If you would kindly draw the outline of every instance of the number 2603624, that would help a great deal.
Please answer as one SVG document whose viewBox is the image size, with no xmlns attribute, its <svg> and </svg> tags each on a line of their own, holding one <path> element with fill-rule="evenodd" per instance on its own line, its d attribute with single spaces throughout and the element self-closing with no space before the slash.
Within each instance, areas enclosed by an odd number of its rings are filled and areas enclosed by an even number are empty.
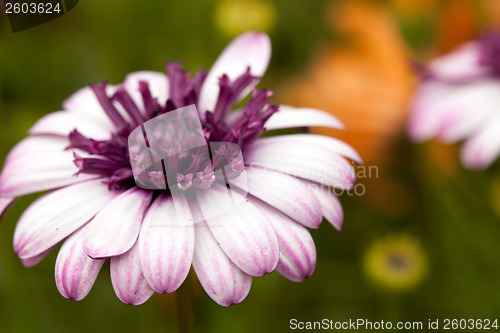
<svg viewBox="0 0 500 333">
<path fill-rule="evenodd" d="M 56 3 L 54 4 L 49 2 L 45 3 L 16 3 L 7 2 L 5 5 L 5 14 L 46 14 L 61 13 L 60 3 Z"/>
<path fill-rule="evenodd" d="M 444 324 L 443 329 L 450 330 L 482 330 L 480 329 L 488 330 L 492 329 L 496 330 L 498 329 L 497 318 L 493 321 L 489 319 L 444 319 Z"/>
</svg>

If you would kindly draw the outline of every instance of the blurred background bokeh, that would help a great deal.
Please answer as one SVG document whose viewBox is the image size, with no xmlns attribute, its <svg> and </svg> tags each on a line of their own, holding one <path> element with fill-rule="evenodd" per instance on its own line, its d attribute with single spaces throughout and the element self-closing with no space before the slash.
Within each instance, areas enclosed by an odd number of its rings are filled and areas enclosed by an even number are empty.
<svg viewBox="0 0 500 333">
<path fill-rule="evenodd" d="M 500 0 L 403 0 L 381 1 L 228 0 L 122 1 L 82 1 L 66 15 L 48 23 L 22 32 L 12 33 L 5 15 L 0 14 L 0 164 L 13 145 L 25 136 L 30 126 L 44 114 L 60 109 L 63 100 L 83 85 L 105 79 L 117 84 L 130 72 L 144 69 L 163 71 L 166 60 L 181 60 L 188 69 L 209 68 L 223 47 L 240 32 L 250 29 L 268 31 L 273 43 L 273 55 L 269 69 L 260 86 L 275 90 L 274 100 L 279 103 L 324 109 L 340 118 L 347 125 L 344 132 L 315 128 L 310 131 L 343 138 L 358 150 L 368 166 L 377 166 L 377 173 L 360 175 L 359 183 L 367 189 L 363 196 L 341 195 L 345 211 L 344 229 L 339 233 L 326 223 L 312 233 L 317 247 L 318 261 L 314 275 L 301 284 L 292 283 L 276 273 L 254 280 L 250 294 L 242 304 L 226 308 L 215 305 L 194 279 L 193 325 L 196 332 L 288 332 L 290 318 L 311 321 L 327 318 L 337 321 L 361 318 L 376 321 L 424 321 L 440 318 L 498 318 L 500 307 L 500 167 L 498 162 L 483 173 L 467 171 L 460 166 L 456 147 L 430 142 L 418 145 L 411 144 L 404 133 L 413 91 L 418 84 L 417 69 L 427 61 L 484 32 L 500 25 Z M 112 290 L 108 271 L 104 267 L 90 295 L 81 302 L 66 300 L 58 293 L 53 276 L 56 251 L 34 268 L 23 267 L 12 249 L 12 238 L 16 220 L 35 196 L 19 199 L 0 224 L 0 332 L 131 332 L 176 331 L 174 295 L 156 295 L 144 305 L 134 307 L 122 304 Z"/>
</svg>

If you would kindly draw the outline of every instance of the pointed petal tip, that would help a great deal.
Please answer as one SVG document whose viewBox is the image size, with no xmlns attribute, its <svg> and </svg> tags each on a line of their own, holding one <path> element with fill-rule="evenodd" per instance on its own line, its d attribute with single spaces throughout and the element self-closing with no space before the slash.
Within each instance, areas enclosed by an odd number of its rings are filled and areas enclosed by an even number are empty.
<svg viewBox="0 0 500 333">
<path fill-rule="evenodd" d="M 334 224 L 333 222 L 331 223 L 336 230 L 340 232 L 342 231 L 343 225 L 343 220 L 339 221 L 336 221 Z"/>
</svg>

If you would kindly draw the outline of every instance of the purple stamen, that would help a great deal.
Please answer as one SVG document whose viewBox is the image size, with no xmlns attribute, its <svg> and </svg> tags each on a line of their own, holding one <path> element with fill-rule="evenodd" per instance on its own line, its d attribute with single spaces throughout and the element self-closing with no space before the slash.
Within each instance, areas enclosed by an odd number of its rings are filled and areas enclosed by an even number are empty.
<svg viewBox="0 0 500 333">
<path fill-rule="evenodd" d="M 182 70 L 181 64 L 176 62 L 167 63 L 167 72 L 169 76 L 169 86 L 170 98 L 178 109 L 184 105 L 184 98 L 189 94 L 193 87 L 189 79 L 189 72 Z"/>
<path fill-rule="evenodd" d="M 246 94 L 249 88 L 253 87 L 255 83 L 259 78 L 260 77 L 252 76 L 250 71 L 250 67 L 247 67 L 247 69 L 245 73 L 239 77 L 234 81 L 232 86 L 233 94 L 234 95 L 236 100 L 240 99 L 242 95 Z"/>
<path fill-rule="evenodd" d="M 153 133 L 154 137 L 145 139 L 154 140 L 156 149 L 150 149 L 147 156 L 133 155 L 132 159 L 138 163 L 139 159 L 163 154 L 162 150 L 179 152 L 169 156 L 168 163 L 162 160 L 162 168 L 156 166 L 137 168 L 132 172 L 129 155 L 128 137 L 133 130 L 147 121 L 167 112 L 186 106 L 197 103 L 203 83 L 206 77 L 206 71 L 200 71 L 190 78 L 189 72 L 182 70 L 180 63 L 167 63 L 167 69 L 169 76 L 169 99 L 162 106 L 151 93 L 149 85 L 146 81 L 139 81 L 137 88 L 142 97 L 143 105 L 137 105 L 126 90 L 121 88 L 109 97 L 106 92 L 106 82 L 90 85 L 103 109 L 118 129 L 106 140 L 96 140 L 86 137 L 75 129 L 68 136 L 70 143 L 68 149 L 78 149 L 96 157 L 84 157 L 74 154 L 74 162 L 80 173 L 99 175 L 105 178 L 104 182 L 110 189 L 123 190 L 134 186 L 135 179 L 144 184 L 154 184 L 158 190 L 165 188 L 167 174 L 177 174 L 177 187 L 185 192 L 191 188 L 207 189 L 217 179 L 213 171 L 229 164 L 233 172 L 239 173 L 244 170 L 244 161 L 237 156 L 239 151 L 257 139 L 264 130 L 264 124 L 271 115 L 278 111 L 278 106 L 271 103 L 270 99 L 272 92 L 265 90 L 254 90 L 251 97 L 239 115 L 229 124 L 226 119 L 236 103 L 246 91 L 254 85 L 257 77 L 251 75 L 250 68 L 232 82 L 225 74 L 219 80 L 220 91 L 214 110 L 197 110 L 204 113 L 206 117 L 201 117 L 203 133 L 208 144 L 215 141 L 220 144 L 213 157 L 196 150 L 188 152 L 182 151 L 182 147 L 198 147 L 199 143 L 187 136 L 178 142 L 171 142 L 168 126 Z M 130 117 L 129 124 L 112 103 L 119 103 Z M 237 152 L 223 142 L 237 144 L 240 148 Z"/>
<path fill-rule="evenodd" d="M 206 78 L 207 74 L 207 73 L 204 69 L 200 70 L 195 74 L 193 81 L 193 89 L 195 93 L 195 97 L 196 101 L 197 101 L 200 95 L 201 89 L 204 82 Z"/>
<path fill-rule="evenodd" d="M 144 81 L 140 81 L 139 84 L 139 90 L 142 96 L 144 105 L 145 105 L 145 112 L 149 120 L 150 119 L 151 119 L 162 113 L 164 113 L 164 108 L 161 107 L 156 98 L 153 98 L 149 89 L 149 85 L 148 83 Z"/>
<path fill-rule="evenodd" d="M 116 126 L 116 127 L 120 129 L 126 126 L 128 124 L 125 120 L 114 106 L 111 101 L 108 97 L 106 93 L 106 85 L 108 84 L 104 80 L 101 85 L 97 84 L 91 84 L 90 87 L 94 92 L 101 105 L 108 116 L 111 120 Z"/>
<path fill-rule="evenodd" d="M 112 100 L 116 101 L 121 104 L 126 111 L 130 116 L 136 126 L 140 126 L 145 120 L 143 116 L 134 102 L 127 92 L 121 89 L 113 94 Z"/>
<path fill-rule="evenodd" d="M 232 106 L 234 101 L 234 97 L 233 92 L 231 87 L 231 83 L 227 75 L 223 75 L 219 80 L 219 86 L 220 88 L 217 102 L 215 108 L 213 112 L 213 121 L 216 123 L 222 122 L 226 117 L 230 110 Z"/>
<path fill-rule="evenodd" d="M 105 174 L 110 175 L 114 173 L 119 167 L 119 165 L 110 161 L 104 159 L 96 158 L 83 158 L 74 152 L 74 164 L 78 167 L 79 171 L 76 173 L 78 174 L 84 171 L 85 173 L 90 174 Z"/>
</svg>

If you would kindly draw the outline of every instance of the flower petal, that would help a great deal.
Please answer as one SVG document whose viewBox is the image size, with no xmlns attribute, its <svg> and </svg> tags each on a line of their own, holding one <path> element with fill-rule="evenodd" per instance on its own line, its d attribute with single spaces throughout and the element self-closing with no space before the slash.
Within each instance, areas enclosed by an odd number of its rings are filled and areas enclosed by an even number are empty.
<svg viewBox="0 0 500 333">
<path fill-rule="evenodd" d="M 321 206 L 322 212 L 323 215 L 330 224 L 336 229 L 340 231 L 342 227 L 344 218 L 342 206 L 338 198 L 332 191 L 328 186 L 323 186 L 319 184 L 304 181 L 307 185 L 308 188 L 312 191 L 319 201 Z"/>
<path fill-rule="evenodd" d="M 408 132 L 409 136 L 413 141 L 422 142 L 436 136 L 444 118 L 446 109 L 446 101 L 449 100 L 451 93 L 453 90 L 450 86 L 435 82 L 430 81 L 422 84 L 415 95 L 412 107 L 413 110 L 410 116 L 408 127 Z"/>
<path fill-rule="evenodd" d="M 418 142 L 438 136 L 447 142 L 458 140 L 475 131 L 477 126 L 490 116 L 495 115 L 500 107 L 500 99 L 498 93 L 500 86 L 497 80 L 485 79 L 472 84 L 450 85 L 433 82 L 429 82 L 422 85 L 415 99 L 408 130 L 411 139 Z"/>
<path fill-rule="evenodd" d="M 144 215 L 150 204 L 152 197 L 152 191 L 146 191 L 137 187 L 133 187 L 115 198 L 98 213 L 90 223 L 85 235 L 83 243 L 83 249 L 91 258 L 102 258 L 120 255 L 128 251 L 134 244 L 138 237 Z"/>
<path fill-rule="evenodd" d="M 276 269 L 282 275 L 292 281 L 296 282 L 300 282 L 312 275 L 316 264 L 316 251 L 314 242 L 310 234 L 306 228 L 292 220 L 288 217 L 270 206 L 263 203 L 255 203 L 258 208 L 264 213 L 271 223 L 276 233 L 279 243 L 280 253 L 280 257 L 278 265 Z"/>
<path fill-rule="evenodd" d="M 53 246 L 86 223 L 96 215 L 98 211 L 108 203 L 114 196 L 113 192 L 109 191 L 108 187 L 99 180 L 93 180 L 71 186 L 46 194 L 35 201 L 25 210 L 16 226 L 14 237 L 14 249 L 21 259 L 30 258 L 40 254 Z"/>
<path fill-rule="evenodd" d="M 72 113 L 64 111 L 58 111 L 46 115 L 40 119 L 30 128 L 29 133 L 32 135 L 56 135 L 67 136 L 75 129 L 85 136 L 97 140 L 104 140 L 109 139 L 111 133 L 114 129 L 111 126 L 107 127 L 105 123 L 90 120 L 77 113 Z"/>
<path fill-rule="evenodd" d="M 251 74 L 255 76 L 262 77 L 266 70 L 270 60 L 271 54 L 271 43 L 269 38 L 265 33 L 250 32 L 246 32 L 235 38 L 223 51 L 213 65 L 206 78 L 202 88 L 197 106 L 200 113 L 203 114 L 208 110 L 213 111 L 218 97 L 219 89 L 218 80 L 224 74 L 228 75 L 229 79 L 233 80 L 244 73 L 249 66 L 251 69 Z M 249 87 L 249 93 L 258 82 L 256 81 L 254 86 Z M 244 94 L 241 98 L 245 98 Z"/>
<path fill-rule="evenodd" d="M 159 103 L 164 106 L 168 98 L 169 86 L 169 82 L 166 74 L 160 72 L 150 71 L 139 71 L 127 75 L 125 81 L 123 82 L 123 86 L 129 94 L 141 111 L 145 109 L 145 108 L 143 99 L 139 89 L 139 82 L 144 81 L 148 83 L 149 87 L 151 93 L 153 98 L 157 98 Z"/>
<path fill-rule="evenodd" d="M 65 241 L 60 250 L 56 260 L 55 273 L 56 284 L 59 291 L 64 297 L 78 301 L 83 299 L 87 296 L 91 289 L 104 262 L 104 260 L 90 258 L 82 249 L 82 243 L 86 227 L 84 227 L 74 233 Z"/>
<path fill-rule="evenodd" d="M 185 201 L 183 206 L 177 200 L 175 206 L 171 197 L 165 195 L 161 195 L 154 201 L 145 218 L 141 230 L 139 238 L 139 251 L 142 270 L 145 278 L 149 285 L 158 293 L 170 293 L 178 289 L 186 278 L 192 262 L 194 247 L 194 230 L 193 223 L 188 221 L 184 221 L 182 216 L 192 221 L 191 213 Z"/>
<path fill-rule="evenodd" d="M 249 193 L 279 210 L 291 218 L 304 225 L 311 228 L 317 228 L 321 223 L 323 216 L 320 203 L 314 194 L 308 187 L 306 183 L 292 176 L 274 171 L 258 168 L 246 167 L 246 174 Z M 230 180 L 238 187 L 240 178 Z"/>
<path fill-rule="evenodd" d="M 154 294 L 154 290 L 149 285 L 146 281 L 142 272 L 139 256 L 139 247 L 137 241 L 132 248 L 127 252 L 119 256 L 112 257 L 110 263 L 110 272 L 112 284 L 116 294 L 121 301 L 126 304 L 139 305 L 145 302 Z"/>
<path fill-rule="evenodd" d="M 279 105 L 279 111 L 271 116 L 265 124 L 266 130 L 271 130 L 302 127 L 326 127 L 338 129 L 343 129 L 344 125 L 334 116 L 324 111 L 310 108 L 297 108 L 285 105 Z"/>
<path fill-rule="evenodd" d="M 486 66 L 481 66 L 480 61 L 480 52 L 478 43 L 474 42 L 470 42 L 463 45 L 458 48 L 453 52 L 445 56 L 440 57 L 432 62 L 429 67 L 432 76 L 433 74 L 437 79 L 452 82 L 467 82 L 467 80 L 474 79 L 490 74 L 490 69 Z"/>
<path fill-rule="evenodd" d="M 344 212 L 342 209 L 342 205 L 338 197 L 332 191 L 329 187 L 316 184 L 313 184 L 310 188 L 316 196 L 320 202 L 323 215 L 330 224 L 336 229 L 340 231 L 344 222 Z"/>
<path fill-rule="evenodd" d="M 63 102 L 63 108 L 71 113 L 74 113 L 89 120 L 89 121 L 98 123 L 107 128 L 115 128 L 112 122 L 105 112 L 92 89 L 88 86 L 80 89 Z M 110 97 L 117 88 L 111 85 L 107 85 L 106 90 Z"/>
<path fill-rule="evenodd" d="M 208 295 L 218 304 L 224 306 L 228 306 L 239 303 L 246 298 L 251 288 L 252 278 L 237 267 L 227 256 L 222 250 L 212 235 L 205 222 L 196 224 L 196 240 L 193 259 L 193 267 L 198 278 L 202 286 Z"/>
<path fill-rule="evenodd" d="M 491 119 L 488 123 L 483 125 L 473 136 L 466 141 L 462 147 L 461 155 L 464 166 L 470 169 L 483 169 L 491 165 L 500 155 L 500 116 L 497 115 L 495 118 Z"/>
<path fill-rule="evenodd" d="M 276 137 L 261 139 L 257 140 L 250 146 L 246 148 L 243 155 L 245 159 L 246 165 L 270 169 L 285 173 L 326 185 L 344 189 L 352 188 L 356 178 L 355 172 L 353 166 L 343 157 L 333 152 L 333 150 L 316 144 L 311 144 L 305 140 L 295 140 L 293 135 L 280 138 Z"/>
<path fill-rule="evenodd" d="M 76 183 L 97 177 L 93 175 L 82 174 L 75 176 L 78 169 L 73 162 L 73 152 L 64 150 L 69 144 L 67 138 L 43 136 L 25 138 L 14 147 L 9 153 L 5 161 L 3 169 L 0 175 L 0 194 L 3 196 L 21 196 L 27 194 L 56 188 Z"/>
<path fill-rule="evenodd" d="M 264 138 L 256 141 L 252 147 L 256 149 L 264 147 L 267 149 L 281 149 L 282 146 L 297 145 L 304 146 L 304 150 L 308 148 L 307 146 L 316 146 L 326 150 L 330 155 L 340 155 L 361 164 L 363 163 L 361 158 L 354 148 L 345 142 L 335 138 L 323 135 L 307 134 L 292 134 L 290 135 L 283 135 Z"/>
<path fill-rule="evenodd" d="M 21 259 L 22 264 L 26 267 L 32 267 L 36 265 L 40 262 L 51 253 L 55 246 L 47 250 L 42 253 L 32 257 L 28 258 Z"/>
<path fill-rule="evenodd" d="M 8 209 L 13 203 L 16 198 L 8 197 L 0 197 L 0 221 L 4 215 L 7 211 Z"/>
<path fill-rule="evenodd" d="M 227 208 L 229 204 L 223 201 L 230 201 L 233 196 L 240 196 L 236 191 L 232 191 L 230 197 L 226 187 L 215 184 L 207 190 L 197 192 L 197 196 L 201 214 L 205 216 L 215 216 L 205 220 L 212 234 L 228 257 L 244 272 L 253 276 L 261 276 L 274 270 L 279 258 L 279 247 L 275 232 L 267 219 L 262 213 L 250 200 L 235 200 L 240 203 L 230 210 L 218 215 L 220 204 Z"/>
</svg>

